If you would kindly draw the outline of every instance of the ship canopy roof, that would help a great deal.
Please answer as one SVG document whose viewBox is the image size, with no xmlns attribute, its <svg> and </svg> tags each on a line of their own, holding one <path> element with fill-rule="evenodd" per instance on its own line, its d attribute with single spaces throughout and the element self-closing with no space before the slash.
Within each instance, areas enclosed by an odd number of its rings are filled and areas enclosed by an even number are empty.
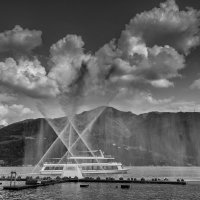
<svg viewBox="0 0 200 200">
<path fill-rule="evenodd" d="M 77 159 L 75 160 L 80 159 L 96 159 L 94 160 L 99 159 L 97 160 L 102 159 L 107 159 L 105 160 L 110 159 L 115 159 L 111 157 L 101 157 L 87 156 L 89 157 L 77 156 L 78 157 L 74 156 L 73 157 L 69 157 L 66 159 L 70 159 L 68 160 L 73 159 Z"/>
</svg>

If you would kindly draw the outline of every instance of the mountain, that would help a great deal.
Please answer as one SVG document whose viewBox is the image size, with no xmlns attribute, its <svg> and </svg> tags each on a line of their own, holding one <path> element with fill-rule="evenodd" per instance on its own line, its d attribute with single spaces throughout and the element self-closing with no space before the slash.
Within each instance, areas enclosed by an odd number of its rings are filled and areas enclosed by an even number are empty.
<svg viewBox="0 0 200 200">
<path fill-rule="evenodd" d="M 4 126 L 4 125 L 0 125 L 0 129 L 6 126 Z"/>
<path fill-rule="evenodd" d="M 123 112 L 110 107 L 101 107 L 90 111 L 84 112 L 71 119 L 73 125 L 66 127 L 66 132 L 71 131 L 70 142 L 65 134 L 64 140 L 72 143 L 77 140 L 78 136 L 77 132 L 83 133 L 84 143 L 80 139 L 75 146 L 78 150 L 85 150 L 85 141 L 91 149 L 102 149 L 105 153 L 111 155 L 126 165 L 179 165 L 183 166 L 200 165 L 200 113 L 194 112 L 163 113 L 153 112 L 137 115 L 130 112 Z M 54 130 L 60 133 L 68 121 L 67 118 L 50 119 L 46 120 L 41 118 L 39 119 L 31 119 L 15 123 L 7 126 L 0 129 L 0 160 L 4 160 L 7 165 L 36 164 L 58 136 Z M 67 149 L 59 139 L 57 145 L 51 148 L 50 157 L 61 157 L 65 153 Z M 88 128 L 84 131 L 87 126 Z"/>
</svg>

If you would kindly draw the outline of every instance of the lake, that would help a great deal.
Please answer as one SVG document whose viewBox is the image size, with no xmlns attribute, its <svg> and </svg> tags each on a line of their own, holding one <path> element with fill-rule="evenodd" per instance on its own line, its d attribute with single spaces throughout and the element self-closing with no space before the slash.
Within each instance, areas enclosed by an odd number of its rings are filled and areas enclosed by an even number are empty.
<svg viewBox="0 0 200 200">
<path fill-rule="evenodd" d="M 200 199 L 200 167 L 148 167 L 130 167 L 128 174 L 122 176 L 125 178 L 130 177 L 139 178 L 143 177 L 147 179 L 154 178 L 167 178 L 171 180 L 175 180 L 178 178 L 182 178 L 188 182 L 187 186 L 175 185 L 164 185 L 132 184 L 130 190 L 124 190 L 120 188 L 116 188 L 116 186 L 120 186 L 120 184 L 114 183 L 93 183 L 87 188 L 80 188 L 79 183 L 66 183 L 48 186 L 35 189 L 31 189 L 19 191 L 6 191 L 2 190 L 4 184 L 8 186 L 9 182 L 4 182 L 0 187 L 0 199 L 7 199 L 11 200 L 22 199 L 41 200 L 39 199 L 58 200 L 65 199 L 76 200 L 80 200 L 84 199 L 91 200 L 98 200 L 103 199 L 107 200 L 118 199 L 139 199 L 152 200 L 156 199 L 160 200 L 165 199 L 181 200 L 196 199 Z M 12 170 L 17 171 L 18 175 L 25 176 L 32 171 L 33 167 L 0 167 L 0 175 L 8 175 Z M 121 176 L 118 175 L 114 178 L 118 178 Z"/>
</svg>

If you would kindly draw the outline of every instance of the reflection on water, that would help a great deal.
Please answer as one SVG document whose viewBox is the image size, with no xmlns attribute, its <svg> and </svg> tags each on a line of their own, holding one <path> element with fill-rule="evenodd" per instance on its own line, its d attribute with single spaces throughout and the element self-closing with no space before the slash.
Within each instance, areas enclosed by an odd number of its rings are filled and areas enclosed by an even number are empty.
<svg viewBox="0 0 200 200">
<path fill-rule="evenodd" d="M 2 186 L 8 184 L 8 182 L 3 182 L 3 184 L 0 188 L 0 199 L 7 199 L 11 200 L 18 199 L 31 199 L 35 200 L 42 199 L 60 199 L 83 200 L 81 199 L 93 200 L 106 199 L 104 200 L 121 199 L 178 199 L 182 200 L 195 199 L 200 199 L 200 182 L 190 182 L 186 186 L 176 185 L 164 185 L 132 184 L 130 190 L 124 190 L 115 187 L 120 184 L 112 183 L 113 184 L 105 183 L 93 183 L 87 188 L 80 188 L 79 183 L 66 183 L 33 189 L 18 191 L 11 192 L 2 190 Z M 157 178 L 162 178 L 166 177 L 170 179 L 183 178 L 186 180 L 200 181 L 200 167 L 131 167 L 128 174 L 122 176 L 127 177 L 139 178 L 143 177 L 148 178 L 156 177 Z M 26 174 L 32 171 L 32 167 L 5 167 L 0 169 L 0 174 L 9 174 L 12 169 L 18 172 L 18 174 Z"/>
<path fill-rule="evenodd" d="M 140 177 L 149 178 L 167 178 L 171 180 L 174 180 L 178 178 L 183 178 L 187 181 L 200 181 L 200 167 L 171 167 L 165 166 L 161 167 L 145 166 L 140 167 L 136 166 L 134 167 L 128 167 L 129 169 L 127 174 L 119 175 L 101 175 L 101 177 L 104 177 L 113 176 L 116 178 L 118 178 L 122 176 L 125 178 L 142 178 Z M 10 175 L 11 170 L 12 171 L 16 171 L 18 175 L 20 175 L 23 177 L 30 175 L 31 172 L 34 167 L 0 167 L 0 176 L 4 175 L 6 176 Z M 38 173 L 34 174 L 34 176 L 40 175 L 39 174 L 39 170 Z"/>
<path fill-rule="evenodd" d="M 101 199 L 107 200 L 111 200 L 118 199 L 116 200 L 127 199 L 131 199 L 135 200 L 142 199 L 146 200 L 149 199 L 158 199 L 162 200 L 167 199 L 182 200 L 195 199 L 199 199 L 200 195 L 200 184 L 189 184 L 185 186 L 176 185 L 159 185 L 137 184 L 132 184 L 129 190 L 125 190 L 115 187 L 120 184 L 92 183 L 88 188 L 80 188 L 79 183 L 63 183 L 65 184 L 60 184 L 43 187 L 35 189 L 30 189 L 26 190 L 9 192 L 10 191 L 4 191 L 0 189 L 0 199 L 6 199 L 10 200 L 23 199 L 21 200 L 30 199 L 35 200 L 42 199 L 55 200 L 55 199 L 59 200 L 63 199 L 78 200 L 103 200 Z"/>
</svg>

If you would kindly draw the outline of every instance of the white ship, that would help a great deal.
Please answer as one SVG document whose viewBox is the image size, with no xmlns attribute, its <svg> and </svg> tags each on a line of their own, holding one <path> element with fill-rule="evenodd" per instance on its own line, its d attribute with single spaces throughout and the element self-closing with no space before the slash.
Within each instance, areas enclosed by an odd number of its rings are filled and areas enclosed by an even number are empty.
<svg viewBox="0 0 200 200">
<path fill-rule="evenodd" d="M 124 168 L 120 162 L 116 162 L 114 158 L 110 156 L 105 156 L 100 149 L 96 151 L 92 151 L 92 156 L 69 156 L 64 163 L 54 162 L 45 162 L 40 172 L 43 175 L 47 175 L 45 176 L 52 175 L 64 177 L 73 177 L 77 176 L 79 178 L 85 177 L 85 176 L 105 174 L 120 174 L 127 173 L 127 169 Z M 95 155 L 98 151 L 99 155 Z"/>
</svg>

